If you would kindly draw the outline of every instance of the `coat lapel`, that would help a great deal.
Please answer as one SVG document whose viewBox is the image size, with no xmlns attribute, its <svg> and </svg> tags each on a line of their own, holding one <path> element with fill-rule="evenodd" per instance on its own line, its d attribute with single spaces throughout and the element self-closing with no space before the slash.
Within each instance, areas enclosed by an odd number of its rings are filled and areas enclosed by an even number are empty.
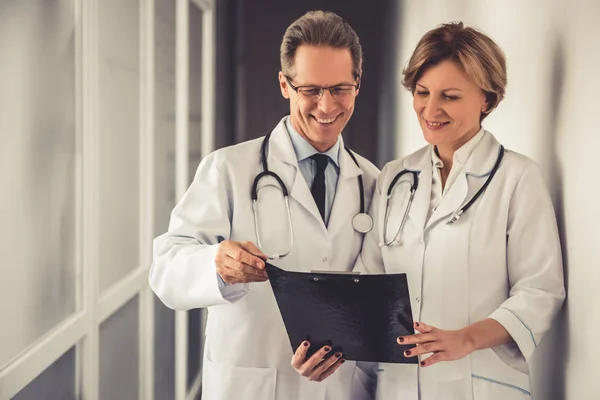
<svg viewBox="0 0 600 400">
<path fill-rule="evenodd" d="M 340 172 L 337 185 L 336 192 L 327 228 L 330 237 L 334 237 L 340 229 L 360 211 L 360 193 L 358 187 L 358 176 L 362 175 L 362 171 L 354 162 L 344 147 L 343 140 L 340 140 Z"/>
<path fill-rule="evenodd" d="M 412 223 L 417 231 L 423 231 L 428 213 L 431 193 L 432 169 L 431 160 L 428 152 L 429 148 L 425 147 L 409 156 L 403 161 L 403 169 L 418 172 L 418 187 L 409 211 L 408 219 L 407 223 Z M 406 178 L 401 179 L 411 179 L 409 174 L 405 174 Z"/>
<path fill-rule="evenodd" d="M 270 146 L 267 158 L 269 161 L 269 169 L 277 173 L 287 186 L 291 198 L 298 203 L 305 209 L 315 218 L 321 221 L 321 225 L 325 228 L 318 209 L 306 182 L 299 168 L 296 155 L 290 138 L 285 125 L 285 119 L 283 119 L 272 132 L 270 142 Z"/>
<path fill-rule="evenodd" d="M 463 169 L 458 176 L 448 192 L 441 200 L 437 208 L 434 210 L 425 227 L 425 231 L 431 226 L 441 219 L 449 217 L 453 212 L 460 208 L 461 205 L 466 202 L 469 187 L 466 176 Z"/>
<path fill-rule="evenodd" d="M 425 228 L 426 229 L 438 222 L 442 219 L 447 220 L 457 210 L 464 206 L 477 192 L 484 184 L 492 170 L 497 158 L 500 144 L 496 140 L 489 132 L 485 132 L 481 140 L 473 150 L 465 165 L 446 195 L 442 199 L 436 210 L 434 211 Z"/>
</svg>

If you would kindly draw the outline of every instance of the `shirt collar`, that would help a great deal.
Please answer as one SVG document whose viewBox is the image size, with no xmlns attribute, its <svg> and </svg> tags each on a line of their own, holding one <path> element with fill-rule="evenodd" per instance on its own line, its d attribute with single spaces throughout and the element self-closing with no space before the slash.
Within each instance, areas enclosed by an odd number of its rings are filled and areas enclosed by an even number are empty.
<svg viewBox="0 0 600 400">
<path fill-rule="evenodd" d="M 297 132 L 291 123 L 291 119 L 288 115 L 285 120 L 285 124 L 290 136 L 297 159 L 299 162 L 316 154 L 320 153 Z M 339 169 L 339 160 L 340 138 L 339 136 L 338 139 L 334 145 L 330 149 L 323 153 L 321 153 L 327 155 Z"/>
<path fill-rule="evenodd" d="M 477 134 L 466 143 L 454 152 L 453 157 L 453 164 L 465 165 L 470 156 L 474 149 L 480 141 L 483 136 L 484 130 L 482 127 Z M 436 146 L 431 146 L 431 155 L 432 163 L 434 168 L 443 168 L 443 162 L 437 154 L 436 150 Z"/>
</svg>

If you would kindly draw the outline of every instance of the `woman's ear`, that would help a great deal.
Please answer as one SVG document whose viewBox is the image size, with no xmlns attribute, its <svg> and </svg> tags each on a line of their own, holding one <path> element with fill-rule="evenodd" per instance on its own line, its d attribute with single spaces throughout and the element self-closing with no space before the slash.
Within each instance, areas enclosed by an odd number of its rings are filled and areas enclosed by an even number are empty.
<svg viewBox="0 0 600 400">
<path fill-rule="evenodd" d="M 489 113 L 493 107 L 492 105 L 494 104 L 496 99 L 496 95 L 494 93 L 484 92 L 485 97 L 485 101 L 482 106 L 481 112 L 485 114 Z"/>
</svg>

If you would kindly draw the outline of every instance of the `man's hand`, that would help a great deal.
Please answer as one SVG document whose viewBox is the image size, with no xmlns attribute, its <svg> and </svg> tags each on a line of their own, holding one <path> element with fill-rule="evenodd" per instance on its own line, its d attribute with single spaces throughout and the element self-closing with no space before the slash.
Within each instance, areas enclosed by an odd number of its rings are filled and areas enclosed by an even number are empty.
<svg viewBox="0 0 600 400">
<path fill-rule="evenodd" d="M 248 241 L 244 242 L 239 242 L 226 240 L 219 244 L 215 260 L 217 273 L 220 275 L 224 282 L 231 284 L 239 283 L 258 282 L 262 282 L 269 279 L 265 270 L 265 261 L 268 257 L 260 251 L 254 244 Z"/>
<path fill-rule="evenodd" d="M 312 381 L 320 382 L 322 381 L 334 373 L 345 361 L 342 357 L 342 353 L 338 352 L 332 355 L 328 353 L 332 350 L 331 346 L 324 346 L 311 357 L 307 360 L 306 356 L 307 352 L 310 347 L 310 343 L 308 341 L 304 341 L 298 348 L 292 358 L 291 364 L 298 373 Z"/>
</svg>

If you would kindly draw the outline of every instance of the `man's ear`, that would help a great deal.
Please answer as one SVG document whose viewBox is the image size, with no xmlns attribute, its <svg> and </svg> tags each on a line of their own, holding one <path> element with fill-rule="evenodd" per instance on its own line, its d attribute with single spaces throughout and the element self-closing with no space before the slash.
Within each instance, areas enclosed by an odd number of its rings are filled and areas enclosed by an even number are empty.
<svg viewBox="0 0 600 400">
<path fill-rule="evenodd" d="M 286 99 L 290 99 L 289 90 L 290 89 L 286 79 L 282 72 L 280 71 L 278 75 L 280 88 L 282 96 Z"/>
<path fill-rule="evenodd" d="M 361 71 L 358 76 L 357 79 L 358 88 L 356 94 L 358 97 L 358 93 L 359 95 L 362 79 L 362 71 Z"/>
</svg>

